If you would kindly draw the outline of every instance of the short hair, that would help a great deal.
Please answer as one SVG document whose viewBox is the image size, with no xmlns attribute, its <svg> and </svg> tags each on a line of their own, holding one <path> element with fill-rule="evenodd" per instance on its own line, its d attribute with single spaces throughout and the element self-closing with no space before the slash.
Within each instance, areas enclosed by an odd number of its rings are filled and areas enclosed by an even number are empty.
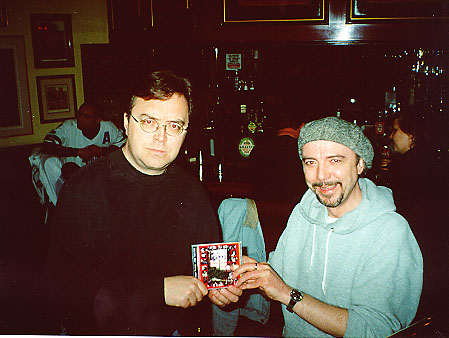
<svg viewBox="0 0 449 338">
<path fill-rule="evenodd" d="M 401 130 L 408 135 L 412 136 L 412 141 L 414 146 L 419 145 L 426 143 L 427 139 L 425 123 L 426 122 L 421 115 L 415 108 L 410 107 L 403 109 L 392 116 L 392 121 L 397 120 Z"/>
<path fill-rule="evenodd" d="M 83 108 L 89 108 L 93 111 L 95 116 L 99 118 L 103 118 L 103 107 L 98 102 L 91 100 L 87 101 L 87 99 L 78 109 L 76 112 L 76 116 L 78 117 L 79 111 Z"/>
<path fill-rule="evenodd" d="M 145 100 L 166 100 L 171 98 L 174 94 L 178 94 L 182 96 L 187 100 L 188 106 L 188 114 L 190 115 L 193 109 L 192 90 L 192 84 L 187 78 L 179 76 L 169 70 L 161 70 L 150 73 L 141 79 L 141 80 L 135 88 L 132 94 L 129 109 L 129 114 L 136 104 L 136 98 L 141 98 Z"/>
</svg>

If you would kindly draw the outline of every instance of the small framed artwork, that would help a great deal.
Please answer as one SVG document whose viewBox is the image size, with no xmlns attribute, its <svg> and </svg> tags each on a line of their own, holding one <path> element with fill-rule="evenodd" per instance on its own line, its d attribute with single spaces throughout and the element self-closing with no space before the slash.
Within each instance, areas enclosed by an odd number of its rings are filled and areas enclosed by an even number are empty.
<svg viewBox="0 0 449 338">
<path fill-rule="evenodd" d="M 6 0 L 0 0 L 0 27 L 7 27 L 8 25 L 8 20 L 6 4 Z"/>
<path fill-rule="evenodd" d="M 346 0 L 350 2 L 347 7 L 348 11 L 347 15 L 348 21 L 353 23 L 358 22 L 364 22 L 384 20 L 400 20 L 445 19 L 449 18 L 449 0 Z"/>
<path fill-rule="evenodd" d="M 281 21 L 310 22 L 315 24 L 327 22 L 326 11 L 326 0 L 223 0 L 224 22 L 276 22 Z"/>
<path fill-rule="evenodd" d="M 32 37 L 35 68 L 47 68 L 74 67 L 73 39 L 72 35 L 71 14 L 31 14 L 31 29 Z"/>
<path fill-rule="evenodd" d="M 40 76 L 36 77 L 37 83 L 41 123 L 48 123 L 60 121 L 72 118 L 75 118 L 76 108 L 77 110 L 76 99 L 76 95 L 74 75 L 61 75 L 57 76 Z"/>
<path fill-rule="evenodd" d="M 6 137 L 33 134 L 31 113 L 27 69 L 25 46 L 25 41 L 23 36 L 0 36 L 0 137 Z"/>
</svg>

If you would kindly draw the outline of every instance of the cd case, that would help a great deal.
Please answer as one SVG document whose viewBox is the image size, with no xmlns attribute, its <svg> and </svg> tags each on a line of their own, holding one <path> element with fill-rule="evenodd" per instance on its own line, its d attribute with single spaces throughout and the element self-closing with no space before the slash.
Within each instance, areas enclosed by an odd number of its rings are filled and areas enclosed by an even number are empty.
<svg viewBox="0 0 449 338">
<path fill-rule="evenodd" d="M 241 265 L 241 242 L 226 242 L 224 243 L 196 244 L 191 246 L 192 248 L 193 275 L 204 283 L 208 289 L 224 288 L 230 285 L 235 285 L 237 278 L 234 279 L 232 275 L 232 267 Z"/>
</svg>

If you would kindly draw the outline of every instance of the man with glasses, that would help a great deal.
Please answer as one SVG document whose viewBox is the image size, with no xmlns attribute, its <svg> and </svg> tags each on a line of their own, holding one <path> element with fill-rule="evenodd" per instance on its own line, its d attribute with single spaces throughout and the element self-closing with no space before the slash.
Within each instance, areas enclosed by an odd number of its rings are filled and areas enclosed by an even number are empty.
<svg viewBox="0 0 449 338">
<path fill-rule="evenodd" d="M 213 209 L 200 183 L 172 162 L 176 159 L 187 133 L 192 105 L 191 82 L 168 71 L 158 71 L 149 75 L 133 94 L 129 110 L 124 115 L 124 124 L 127 140 L 123 148 L 81 169 L 63 187 L 54 216 L 54 232 L 50 246 L 48 264 L 48 283 L 51 293 L 48 306 L 54 307 L 65 330 L 70 334 L 170 335 L 174 334 L 191 335 L 203 329 L 198 323 L 205 322 L 204 310 L 211 303 L 201 302 L 208 291 L 204 284 L 192 276 L 191 244 L 220 241 L 219 229 Z"/>
</svg>

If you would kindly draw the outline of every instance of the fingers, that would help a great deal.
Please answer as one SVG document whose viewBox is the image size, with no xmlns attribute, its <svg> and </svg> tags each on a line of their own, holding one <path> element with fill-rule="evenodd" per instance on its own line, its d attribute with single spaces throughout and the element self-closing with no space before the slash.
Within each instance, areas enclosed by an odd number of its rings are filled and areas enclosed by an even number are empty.
<svg viewBox="0 0 449 338">
<path fill-rule="evenodd" d="M 257 260 L 252 260 L 252 261 L 241 265 L 234 271 L 234 275 L 237 276 L 243 274 L 247 272 L 258 270 L 263 270 L 267 264 L 268 263 L 260 262 L 255 261 Z"/>
<path fill-rule="evenodd" d="M 243 290 L 260 288 L 262 286 L 262 282 L 260 278 L 259 280 L 258 278 L 256 279 L 249 279 L 244 282 L 238 287 L 242 289 Z"/>
<path fill-rule="evenodd" d="M 191 305 L 195 305 L 202 300 L 205 295 L 207 295 L 208 291 L 208 290 L 204 283 L 195 278 L 193 278 L 193 282 L 190 286 L 191 294 L 195 296 L 194 301 L 196 303 Z"/>
<path fill-rule="evenodd" d="M 263 283 L 263 281 L 267 278 L 267 274 L 271 274 L 271 267 L 267 263 L 263 262 L 258 262 L 260 263 L 254 262 L 256 263 L 249 263 L 242 265 L 237 269 L 234 272 L 235 275 L 240 275 L 240 276 L 235 286 L 242 289 L 251 289 L 260 287 Z"/>
<path fill-rule="evenodd" d="M 250 288 L 247 286 L 251 285 L 254 285 L 253 281 L 255 280 L 259 280 L 262 274 L 262 272 L 260 271 L 256 271 L 252 270 L 254 271 L 247 272 L 240 276 L 235 286 L 239 288 L 246 289 Z M 257 287 L 259 286 L 254 286 Z"/>
<path fill-rule="evenodd" d="M 238 276 L 250 271 L 253 271 L 254 269 L 254 263 L 246 263 L 241 265 L 233 272 L 234 276 Z"/>
<path fill-rule="evenodd" d="M 228 300 L 220 294 L 219 290 L 211 290 L 208 295 L 209 298 L 212 302 L 213 303 L 220 307 L 222 307 L 228 304 L 229 304 L 230 301 Z"/>
<path fill-rule="evenodd" d="M 248 263 L 254 263 L 258 262 L 254 259 L 250 257 L 244 255 L 243 254 L 242 259 L 243 264 Z"/>
<path fill-rule="evenodd" d="M 192 276 L 173 276 L 164 278 L 164 295 L 167 306 L 168 305 L 186 308 L 187 307 L 194 306 L 203 299 L 203 298 L 208 292 L 207 287 L 200 281 Z"/>
<path fill-rule="evenodd" d="M 243 291 L 239 288 L 233 285 L 231 285 L 227 287 L 227 291 L 231 293 L 236 296 L 240 297 L 242 295 Z"/>
<path fill-rule="evenodd" d="M 220 290 L 212 290 L 209 294 L 208 296 L 211 301 L 215 304 L 220 307 L 222 307 L 228 304 L 229 304 L 230 301 L 223 296 L 219 291 Z"/>
<path fill-rule="evenodd" d="M 238 301 L 242 293 L 242 290 L 233 286 L 229 286 L 228 288 L 224 288 L 220 289 L 212 290 L 209 293 L 209 297 L 212 302 L 217 305 L 221 307 L 222 307 L 231 303 L 232 302 L 234 303 Z"/>
<path fill-rule="evenodd" d="M 198 288 L 202 294 L 202 296 L 206 296 L 207 295 L 209 291 L 206 286 L 205 284 L 198 280 L 197 287 L 198 285 Z"/>
<path fill-rule="evenodd" d="M 187 290 L 183 297 L 181 297 L 179 305 L 181 307 L 186 308 L 197 305 L 203 298 L 205 295 L 201 289 L 196 285 L 192 285 L 189 290 Z"/>
</svg>

